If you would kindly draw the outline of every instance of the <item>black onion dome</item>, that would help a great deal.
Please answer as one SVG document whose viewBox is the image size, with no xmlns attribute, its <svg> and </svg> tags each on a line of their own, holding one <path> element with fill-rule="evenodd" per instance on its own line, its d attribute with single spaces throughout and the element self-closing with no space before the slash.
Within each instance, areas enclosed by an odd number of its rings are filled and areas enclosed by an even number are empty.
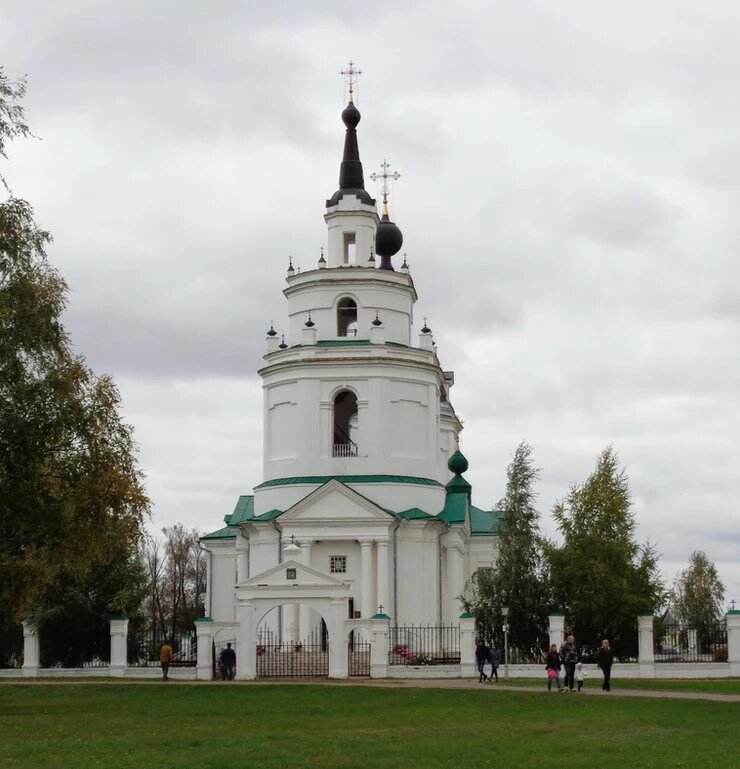
<svg viewBox="0 0 740 769">
<path fill-rule="evenodd" d="M 402 232 L 395 223 L 390 221 L 387 212 L 382 218 L 376 229 L 375 246 L 375 251 L 381 258 L 380 269 L 394 270 L 391 261 L 391 257 L 397 253 L 401 248 L 403 244 L 403 239 Z"/>
<path fill-rule="evenodd" d="M 347 128 L 355 129 L 361 120 L 361 114 L 353 102 L 350 102 L 344 110 L 341 115 L 342 120 Z"/>
</svg>

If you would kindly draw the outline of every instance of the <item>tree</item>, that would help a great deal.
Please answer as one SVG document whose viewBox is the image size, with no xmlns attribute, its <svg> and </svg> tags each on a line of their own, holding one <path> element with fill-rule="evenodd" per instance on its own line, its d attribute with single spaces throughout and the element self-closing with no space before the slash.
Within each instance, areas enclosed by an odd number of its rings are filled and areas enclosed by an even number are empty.
<svg viewBox="0 0 740 769">
<path fill-rule="evenodd" d="M 714 563 L 708 559 L 704 551 L 693 551 L 690 557 L 688 567 L 677 575 L 672 593 L 672 602 L 677 618 L 683 621 L 687 626 L 706 632 L 723 614 L 724 586 L 719 577 Z"/>
<path fill-rule="evenodd" d="M 620 656 L 634 656 L 637 648 L 637 615 L 642 611 L 655 611 L 661 604 L 666 593 L 658 572 L 657 556 L 652 545 L 637 545 L 634 539 L 636 524 L 632 511 L 628 480 L 625 471 L 619 468 L 618 457 L 610 446 L 598 457 L 595 470 L 583 484 L 572 488 L 565 500 L 556 504 L 553 514 L 564 540 L 560 548 L 551 542 L 546 544 L 545 553 L 550 566 L 554 596 L 570 621 L 569 625 L 581 647 L 595 650 L 603 638 L 609 638 Z"/>
<path fill-rule="evenodd" d="M 485 636 L 500 643 L 500 628 L 504 622 L 501 609 L 504 605 L 509 607 L 509 648 L 526 660 L 536 657 L 546 644 L 548 636 L 547 619 L 550 599 L 549 582 L 542 555 L 540 539 L 539 514 L 535 507 L 536 493 L 533 486 L 539 478 L 539 470 L 534 467 L 531 447 L 523 441 L 517 448 L 507 469 L 507 485 L 505 495 L 497 506 L 503 513 L 499 525 L 498 554 L 495 568 L 480 570 L 475 574 L 468 589 L 467 608 L 477 614 L 479 631 Z"/>
<path fill-rule="evenodd" d="M 121 551 L 135 553 L 149 505 L 137 463 L 132 428 L 121 420 L 119 394 L 110 376 L 96 376 L 73 347 L 60 318 L 66 304 L 67 285 L 48 261 L 45 249 L 52 237 L 34 223 L 32 208 L 27 202 L 12 196 L 0 204 L 0 639 L 35 606 L 40 612 L 62 584 L 84 584 L 98 568 L 112 562 Z M 19 100 L 25 91 L 25 83 L 10 84 L 0 69 L 0 153 L 5 156 L 5 140 L 28 134 Z M 110 607 L 123 607 L 126 591 L 123 586 L 110 600 Z"/>
<path fill-rule="evenodd" d="M 195 619 L 202 616 L 206 585 L 206 558 L 199 544 L 200 535 L 197 529 L 188 531 L 180 524 L 162 529 L 164 543 L 152 538 L 147 543 L 144 556 L 148 575 L 148 597 L 146 603 L 146 613 L 148 620 L 148 628 L 154 639 L 173 638 L 178 633 L 192 631 Z"/>
</svg>

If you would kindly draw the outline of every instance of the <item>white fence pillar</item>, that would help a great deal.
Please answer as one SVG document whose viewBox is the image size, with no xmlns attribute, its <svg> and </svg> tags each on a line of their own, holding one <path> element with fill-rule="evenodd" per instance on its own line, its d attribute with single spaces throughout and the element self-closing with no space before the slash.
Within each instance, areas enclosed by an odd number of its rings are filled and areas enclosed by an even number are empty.
<svg viewBox="0 0 740 769">
<path fill-rule="evenodd" d="M 389 631 L 390 617 L 384 613 L 379 613 L 372 617 L 370 625 L 370 631 L 372 635 L 371 650 L 371 657 L 370 674 L 371 678 L 386 678 L 388 673 L 389 643 Z"/>
<path fill-rule="evenodd" d="M 24 659 L 22 672 L 24 677 L 34 677 L 38 676 L 39 670 L 39 662 L 40 654 L 39 639 L 37 631 L 29 622 L 25 621 L 22 624 L 24 636 L 24 650 L 23 655 Z"/>
<path fill-rule="evenodd" d="M 346 608 L 346 598 L 332 598 L 331 603 L 329 622 L 329 678 L 348 678 L 348 639 L 344 624 L 344 619 Z"/>
<path fill-rule="evenodd" d="M 213 680 L 213 661 L 212 656 L 213 634 L 214 630 L 213 625 L 213 619 L 210 617 L 202 617 L 195 620 L 196 636 L 197 641 L 196 680 Z"/>
<path fill-rule="evenodd" d="M 655 669 L 654 646 L 654 617 L 653 612 L 641 612 L 637 619 L 638 627 L 638 654 L 639 676 L 642 678 L 654 678 Z"/>
<path fill-rule="evenodd" d="M 554 644 L 560 649 L 565 640 L 565 616 L 563 612 L 554 612 L 548 616 L 549 628 L 549 643 L 551 647 Z"/>
<path fill-rule="evenodd" d="M 729 674 L 733 677 L 740 676 L 740 610 L 732 610 L 727 612 L 725 617 L 727 630 L 728 650 L 728 660 L 730 668 Z"/>
<path fill-rule="evenodd" d="M 125 614 L 115 616 L 110 618 L 110 658 L 109 675 L 117 677 L 123 677 L 128 663 L 127 652 L 127 642 L 129 619 Z"/>
<path fill-rule="evenodd" d="M 473 677 L 476 671 L 475 656 L 475 650 L 476 646 L 475 639 L 475 615 L 471 613 L 467 612 L 460 615 L 460 673 L 461 677 Z"/>
</svg>

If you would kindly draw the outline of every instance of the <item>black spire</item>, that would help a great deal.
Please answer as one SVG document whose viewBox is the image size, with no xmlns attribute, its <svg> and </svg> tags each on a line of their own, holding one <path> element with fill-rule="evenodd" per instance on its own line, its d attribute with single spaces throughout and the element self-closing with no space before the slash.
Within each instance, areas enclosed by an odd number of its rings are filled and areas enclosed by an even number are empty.
<svg viewBox="0 0 740 769">
<path fill-rule="evenodd" d="M 340 166 L 339 183 L 339 188 L 327 202 L 327 207 L 335 206 L 345 194 L 356 195 L 364 203 L 368 205 L 374 205 L 375 201 L 364 188 L 364 175 L 359 153 L 356 128 L 361 118 L 360 112 L 353 103 L 350 93 L 350 100 L 347 106 L 343 111 L 341 116 L 346 128 L 343 158 Z"/>
</svg>

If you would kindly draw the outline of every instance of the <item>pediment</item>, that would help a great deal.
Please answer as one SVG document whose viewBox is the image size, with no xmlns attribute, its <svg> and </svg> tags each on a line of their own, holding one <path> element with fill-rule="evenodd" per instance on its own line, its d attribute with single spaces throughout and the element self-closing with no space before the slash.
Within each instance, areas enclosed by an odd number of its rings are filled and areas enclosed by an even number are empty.
<svg viewBox="0 0 740 769">
<path fill-rule="evenodd" d="M 297 585 L 304 586 L 330 588 L 344 587 L 345 583 L 328 574 L 323 573 L 317 569 L 295 560 L 290 559 L 276 565 L 240 583 L 236 587 L 284 587 Z"/>
<path fill-rule="evenodd" d="M 281 516 L 281 523 L 301 521 L 339 521 L 356 522 L 360 521 L 389 523 L 392 519 L 392 515 L 365 497 L 335 479 L 332 479 L 305 497 L 290 508 Z"/>
</svg>

